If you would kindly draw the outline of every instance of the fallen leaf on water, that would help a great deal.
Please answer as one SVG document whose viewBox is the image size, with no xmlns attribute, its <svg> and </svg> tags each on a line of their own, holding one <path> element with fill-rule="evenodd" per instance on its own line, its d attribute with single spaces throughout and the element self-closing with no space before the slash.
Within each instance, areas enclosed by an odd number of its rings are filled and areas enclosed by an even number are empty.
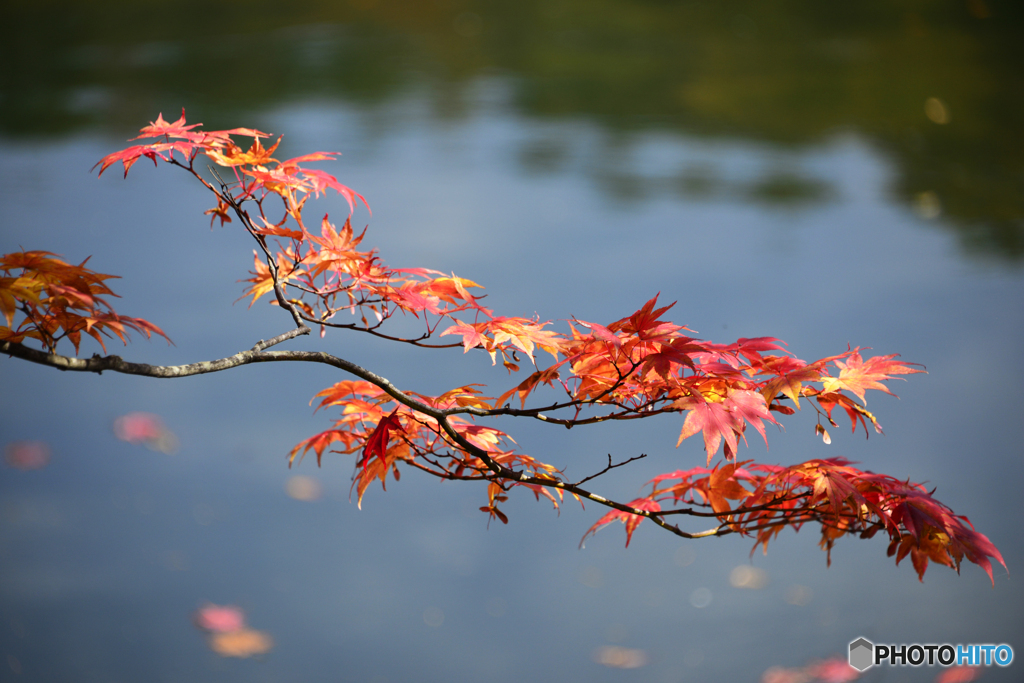
<svg viewBox="0 0 1024 683">
<path fill-rule="evenodd" d="M 49 462 L 51 454 L 47 443 L 40 441 L 20 441 L 9 443 L 5 448 L 5 461 L 10 467 L 21 470 L 33 470 L 45 468 Z"/>
<path fill-rule="evenodd" d="M 212 632 L 224 632 L 237 631 L 245 628 L 245 619 L 243 611 L 239 607 L 227 605 L 223 606 L 212 604 L 206 604 L 194 614 L 194 622 L 198 628 Z"/>
<path fill-rule="evenodd" d="M 169 454 L 176 452 L 178 445 L 177 437 L 164 424 L 161 418 L 155 414 L 140 412 L 134 412 L 119 417 L 114 421 L 113 428 L 115 435 L 118 439 L 129 443 L 145 445 L 149 449 Z"/>
<path fill-rule="evenodd" d="M 834 657 L 824 660 L 813 661 L 804 667 L 791 669 L 779 667 L 771 667 L 762 674 L 761 683 L 809 683 L 813 681 L 824 683 L 846 683 L 856 680 L 861 674 L 851 666 L 845 658 L 839 657 Z"/>
<path fill-rule="evenodd" d="M 614 646 L 606 646 L 597 649 L 593 655 L 594 661 L 602 665 L 613 668 L 628 669 L 638 668 L 644 666 L 647 662 L 647 655 L 643 650 Z"/>
<path fill-rule="evenodd" d="M 858 679 L 861 674 L 849 664 L 847 658 L 841 657 L 834 657 L 826 660 L 811 663 L 804 669 L 817 680 L 827 683 L 845 683 Z"/>
<path fill-rule="evenodd" d="M 779 667 L 771 667 L 762 674 L 761 683 L 808 683 L 812 680 L 806 672 L 802 669 L 790 669 Z"/>
<path fill-rule="evenodd" d="M 273 646 L 273 640 L 267 633 L 246 628 L 238 630 L 213 634 L 209 641 L 211 649 L 218 654 L 225 657 L 235 657 L 244 658 L 269 652 Z"/>
<path fill-rule="evenodd" d="M 981 667 L 959 666 L 955 666 L 945 670 L 935 679 L 936 683 L 969 683 L 978 679 L 982 673 Z"/>
<path fill-rule="evenodd" d="M 240 607 L 228 605 L 219 605 L 208 603 L 195 612 L 193 619 L 196 626 L 210 634 L 208 642 L 211 649 L 221 656 L 245 658 L 266 653 L 272 649 L 273 641 L 269 634 L 248 628 L 245 623 L 245 615 Z"/>
</svg>

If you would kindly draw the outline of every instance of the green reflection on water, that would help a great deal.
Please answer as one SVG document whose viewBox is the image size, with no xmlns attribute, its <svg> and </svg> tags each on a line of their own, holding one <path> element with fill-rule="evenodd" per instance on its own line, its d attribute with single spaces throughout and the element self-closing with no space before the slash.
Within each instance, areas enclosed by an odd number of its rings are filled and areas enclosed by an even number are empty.
<svg viewBox="0 0 1024 683">
<path fill-rule="evenodd" d="M 174 112 L 183 102 L 212 127 L 242 125 L 238 116 L 285 103 L 331 98 L 373 109 L 414 92 L 430 99 L 433 117 L 458 119 L 472 110 L 469 85 L 494 77 L 508 84 L 512 106 L 522 115 L 545 120 L 585 121 L 611 134 L 619 145 L 634 132 L 668 132 L 694 137 L 762 141 L 783 146 L 808 146 L 849 130 L 870 140 L 895 164 L 894 195 L 927 219 L 946 217 L 965 248 L 1018 262 L 1024 255 L 1024 64 L 1021 33 L 1024 5 L 1014 0 L 915 1 L 811 2 L 807 0 L 710 2 L 594 0 L 543 0 L 506 3 L 447 0 L 311 0 L 301 3 L 219 1 L 165 3 L 109 0 L 87 3 L 42 0 L 8 7 L 0 34 L 0 132 L 10 136 L 47 136 L 98 128 L 121 137 L 160 111 Z M 742 195 L 748 200 L 790 205 L 829 198 L 829 187 L 784 171 L 762 180 Z M 533 173 L 559 170 L 562 152 L 555 146 L 530 143 L 519 159 Z M 675 184 L 682 196 L 715 196 L 716 183 L 691 174 Z M 615 169 L 623 198 L 642 196 L 644 180 Z"/>
</svg>

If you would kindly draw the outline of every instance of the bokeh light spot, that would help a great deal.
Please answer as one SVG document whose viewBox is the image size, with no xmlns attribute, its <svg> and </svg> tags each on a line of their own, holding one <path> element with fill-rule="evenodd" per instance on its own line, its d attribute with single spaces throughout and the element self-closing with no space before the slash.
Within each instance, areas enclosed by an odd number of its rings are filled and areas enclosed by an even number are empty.
<svg viewBox="0 0 1024 683">
<path fill-rule="evenodd" d="M 927 117 L 933 122 L 937 124 L 944 125 L 949 123 L 951 119 L 948 106 L 940 99 L 935 97 L 930 97 L 925 101 L 924 110 Z"/>
<path fill-rule="evenodd" d="M 709 588 L 702 587 L 693 591 L 690 596 L 690 601 L 693 606 L 699 609 L 702 609 L 710 605 L 713 599 L 713 595 Z"/>
<path fill-rule="evenodd" d="M 439 627 L 444 623 L 445 617 L 444 612 L 439 608 L 431 606 L 425 609 L 422 616 L 424 623 L 431 628 L 435 628 Z"/>
<path fill-rule="evenodd" d="M 734 568 L 730 573 L 730 583 L 733 587 L 751 589 L 762 589 L 769 583 L 768 574 L 764 570 L 746 565 L 741 565 Z"/>
<path fill-rule="evenodd" d="M 942 207 L 941 200 L 935 192 L 931 191 L 925 191 L 917 194 L 914 198 L 914 210 L 917 215 L 927 220 L 931 220 L 939 217 L 942 212 Z"/>
<path fill-rule="evenodd" d="M 285 490 L 287 495 L 296 500 L 307 502 L 312 502 L 318 500 L 322 494 L 322 486 L 318 481 L 310 477 L 301 475 L 297 475 L 288 479 L 285 484 Z"/>
<path fill-rule="evenodd" d="M 813 597 L 813 590 L 808 586 L 796 584 L 789 587 L 785 593 L 785 601 L 792 605 L 799 606 L 803 606 L 809 603 Z"/>
</svg>

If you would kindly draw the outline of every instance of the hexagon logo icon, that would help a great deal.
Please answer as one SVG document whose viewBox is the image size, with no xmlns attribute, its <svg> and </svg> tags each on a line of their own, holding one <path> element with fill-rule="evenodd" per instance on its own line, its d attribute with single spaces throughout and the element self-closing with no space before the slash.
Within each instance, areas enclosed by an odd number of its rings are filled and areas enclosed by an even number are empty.
<svg viewBox="0 0 1024 683">
<path fill-rule="evenodd" d="M 861 672 L 865 671 L 873 665 L 873 651 L 874 647 L 871 642 L 862 637 L 849 643 L 849 665 Z"/>
</svg>

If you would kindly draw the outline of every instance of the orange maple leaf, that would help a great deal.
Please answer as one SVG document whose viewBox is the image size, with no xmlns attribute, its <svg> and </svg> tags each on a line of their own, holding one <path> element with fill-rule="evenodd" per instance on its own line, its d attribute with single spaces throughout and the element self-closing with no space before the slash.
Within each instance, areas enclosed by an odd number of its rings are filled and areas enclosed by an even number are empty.
<svg viewBox="0 0 1024 683">
<path fill-rule="evenodd" d="M 896 354 L 872 357 L 864 361 L 859 354 L 859 349 L 855 349 L 845 362 L 836 359 L 835 363 L 840 369 L 839 378 L 825 377 L 822 381 L 824 392 L 834 392 L 845 388 L 856 395 L 865 403 L 865 389 L 875 389 L 893 395 L 891 391 L 880 382 L 893 378 L 891 375 L 920 373 L 925 371 L 909 366 L 914 364 L 905 364 L 891 359 L 898 357 Z"/>
</svg>

